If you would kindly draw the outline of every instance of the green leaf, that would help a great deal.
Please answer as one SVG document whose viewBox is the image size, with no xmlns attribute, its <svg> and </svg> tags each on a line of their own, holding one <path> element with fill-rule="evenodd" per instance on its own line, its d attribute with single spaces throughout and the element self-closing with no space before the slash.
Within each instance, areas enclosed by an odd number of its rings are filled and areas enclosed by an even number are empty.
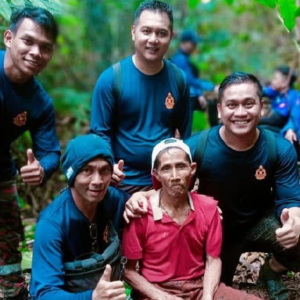
<svg viewBox="0 0 300 300">
<path fill-rule="evenodd" d="M 278 0 L 279 7 L 279 11 L 281 16 L 283 20 L 283 22 L 287 30 L 290 31 L 294 28 L 295 24 L 296 4 L 296 0 Z"/>
<path fill-rule="evenodd" d="M 12 4 L 15 6 L 25 6 L 25 4 L 24 0 L 11 0 Z"/>
<path fill-rule="evenodd" d="M 197 6 L 199 2 L 199 0 L 189 0 L 188 3 L 190 9 L 195 9 Z"/>
<path fill-rule="evenodd" d="M 300 15 L 300 7 L 297 7 L 295 13 L 295 17 L 299 17 Z"/>
<path fill-rule="evenodd" d="M 226 3 L 230 5 L 232 5 L 234 1 L 235 0 L 225 0 Z"/>
<path fill-rule="evenodd" d="M 260 3 L 260 4 L 273 8 L 275 8 L 277 3 L 277 0 L 255 0 L 255 1 Z"/>
<path fill-rule="evenodd" d="M 5 18 L 3 19 L 9 20 L 10 18 L 11 13 L 11 9 L 7 1 L 5 0 L 0 0 L 0 14 Z"/>
</svg>

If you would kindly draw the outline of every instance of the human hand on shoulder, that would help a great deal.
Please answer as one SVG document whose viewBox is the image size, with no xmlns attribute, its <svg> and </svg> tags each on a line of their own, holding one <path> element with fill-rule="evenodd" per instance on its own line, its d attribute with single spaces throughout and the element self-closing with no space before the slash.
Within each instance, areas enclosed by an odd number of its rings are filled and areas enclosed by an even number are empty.
<svg viewBox="0 0 300 300">
<path fill-rule="evenodd" d="M 294 144 L 295 141 L 297 141 L 297 136 L 295 132 L 291 129 L 288 129 L 285 134 L 285 138 L 293 144 Z"/>
<path fill-rule="evenodd" d="M 147 213 L 148 212 L 148 208 L 147 197 L 151 196 L 155 191 L 153 190 L 149 190 L 151 191 L 138 192 L 134 193 L 125 204 L 125 210 L 123 214 L 124 220 L 125 218 L 126 223 L 130 223 L 130 219 L 136 218 L 140 218 L 141 216 L 142 215 Z"/>
<path fill-rule="evenodd" d="M 120 281 L 110 281 L 111 273 L 111 266 L 107 264 L 104 272 L 92 294 L 92 300 L 125 300 L 126 298 L 125 289 L 123 283 Z"/>
<path fill-rule="evenodd" d="M 40 163 L 35 157 L 33 153 L 32 149 L 28 149 L 27 152 L 27 165 L 22 167 L 20 170 L 22 179 L 23 181 L 24 182 L 30 185 L 35 186 L 41 184 L 43 180 L 44 176 L 44 172 L 43 168 Z"/>
<path fill-rule="evenodd" d="M 280 228 L 275 231 L 277 239 L 277 240 L 284 248 L 288 249 L 293 247 L 296 246 L 299 240 L 300 230 L 300 218 L 296 216 L 291 216 L 290 209 L 286 208 L 282 211 L 281 215 L 280 220 L 281 218 L 282 227 Z"/>
<path fill-rule="evenodd" d="M 125 177 L 125 174 L 123 172 L 124 164 L 124 160 L 118 160 L 120 161 L 116 164 L 114 164 L 112 179 L 112 183 L 114 186 L 118 186 Z"/>
</svg>

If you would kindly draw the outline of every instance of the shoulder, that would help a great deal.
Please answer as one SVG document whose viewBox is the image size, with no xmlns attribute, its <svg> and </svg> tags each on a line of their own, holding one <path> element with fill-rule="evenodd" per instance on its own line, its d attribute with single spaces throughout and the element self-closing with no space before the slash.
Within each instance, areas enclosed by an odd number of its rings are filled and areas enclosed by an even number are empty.
<svg viewBox="0 0 300 300">
<path fill-rule="evenodd" d="M 218 203 L 215 199 L 209 196 L 203 195 L 204 194 L 199 194 L 195 192 L 191 192 L 190 194 L 193 200 L 194 205 L 198 206 L 196 207 L 201 207 L 204 211 L 208 210 L 209 211 L 216 211 Z"/>
<path fill-rule="evenodd" d="M 67 188 L 62 191 L 60 195 L 54 199 L 52 203 L 50 204 L 43 210 L 42 211 L 39 216 L 38 221 L 39 222 L 43 220 L 51 220 L 55 223 L 60 223 L 61 219 L 64 218 L 66 209 L 67 209 L 68 203 L 71 199 L 72 197 L 69 188 Z"/>
<path fill-rule="evenodd" d="M 106 194 L 104 198 L 101 202 L 105 207 L 106 210 L 110 211 L 115 209 L 118 207 L 122 208 L 124 207 L 126 202 L 130 197 L 130 195 L 124 191 L 114 187 L 110 186 L 108 189 Z"/>
<path fill-rule="evenodd" d="M 200 214 L 200 218 L 201 218 L 205 219 L 208 224 L 210 223 L 212 219 L 216 216 L 216 212 L 218 216 L 218 210 L 217 205 L 218 207 L 218 201 L 217 201 L 213 198 L 212 197 L 201 194 L 199 194 L 195 192 L 191 192 L 190 194 L 192 198 L 195 211 Z"/>
<path fill-rule="evenodd" d="M 192 136 L 185 140 L 184 141 L 189 147 L 193 158 L 195 158 L 195 154 L 196 152 L 197 146 L 201 139 L 210 139 L 210 140 L 215 138 L 218 137 L 218 134 L 220 126 L 215 126 L 211 128 L 204 130 L 192 135 Z"/>
</svg>

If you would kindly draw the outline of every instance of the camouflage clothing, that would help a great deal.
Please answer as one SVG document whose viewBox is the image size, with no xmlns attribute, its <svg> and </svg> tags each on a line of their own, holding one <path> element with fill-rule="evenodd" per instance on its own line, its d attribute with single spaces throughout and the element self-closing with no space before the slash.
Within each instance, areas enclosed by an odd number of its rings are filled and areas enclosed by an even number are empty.
<svg viewBox="0 0 300 300">
<path fill-rule="evenodd" d="M 0 182 L 0 289 L 2 292 L 5 299 L 16 296 L 22 292 L 27 286 L 25 279 L 22 273 L 21 266 L 22 255 L 18 248 L 20 242 L 24 235 L 23 227 L 21 221 L 19 208 L 17 199 L 18 199 L 16 180 L 11 180 Z"/>
</svg>

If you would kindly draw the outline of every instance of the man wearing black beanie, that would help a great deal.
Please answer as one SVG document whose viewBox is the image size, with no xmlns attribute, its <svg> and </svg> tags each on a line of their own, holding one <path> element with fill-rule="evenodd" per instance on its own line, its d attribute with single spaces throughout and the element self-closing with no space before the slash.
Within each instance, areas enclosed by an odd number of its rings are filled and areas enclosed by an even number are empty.
<svg viewBox="0 0 300 300">
<path fill-rule="evenodd" d="M 33 256 L 32 277 L 30 291 L 32 299 L 101 299 L 121 300 L 126 298 L 125 289 L 116 272 L 118 265 L 114 267 L 113 262 L 120 252 L 119 241 L 116 233 L 120 228 L 125 203 L 130 196 L 122 191 L 110 186 L 113 169 L 113 155 L 109 145 L 99 137 L 91 134 L 77 137 L 69 142 L 62 158 L 62 169 L 68 181 L 68 186 L 40 215 L 36 230 Z M 91 257 L 100 257 L 104 260 L 102 272 L 97 273 L 93 282 L 89 281 L 91 276 L 86 275 L 81 282 L 70 281 L 67 270 L 70 266 L 77 266 L 79 262 L 83 265 L 83 255 Z M 109 250 L 111 254 L 107 254 Z"/>
</svg>

